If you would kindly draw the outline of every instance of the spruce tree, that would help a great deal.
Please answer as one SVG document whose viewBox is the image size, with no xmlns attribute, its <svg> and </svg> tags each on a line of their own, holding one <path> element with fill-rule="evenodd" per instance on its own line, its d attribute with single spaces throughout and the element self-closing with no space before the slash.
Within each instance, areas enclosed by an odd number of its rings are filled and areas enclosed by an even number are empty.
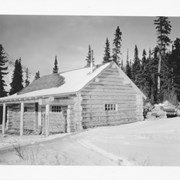
<svg viewBox="0 0 180 180">
<path fill-rule="evenodd" d="M 113 61 L 111 59 L 110 50 L 110 46 L 108 38 L 106 38 L 105 48 L 104 52 L 105 52 L 103 59 L 103 64 Z"/>
<path fill-rule="evenodd" d="M 151 69 L 151 64 L 152 62 L 151 57 L 150 55 L 147 59 L 146 56 L 147 55 L 145 50 L 144 48 L 142 55 L 141 67 L 139 73 L 139 83 L 140 88 L 147 97 L 149 100 L 151 97 L 151 84 L 152 86 L 151 71 L 150 73 Z"/>
<path fill-rule="evenodd" d="M 15 62 L 15 66 L 13 74 L 12 81 L 10 85 L 11 85 L 10 95 L 14 94 L 18 92 L 23 89 L 23 76 L 22 71 L 21 58 L 17 59 Z"/>
<path fill-rule="evenodd" d="M 85 60 L 86 60 L 86 66 L 84 67 L 90 67 L 91 63 L 91 59 L 94 66 L 94 59 L 93 54 L 93 50 L 92 50 L 90 45 L 89 44 L 88 50 L 88 54 Z"/>
<path fill-rule="evenodd" d="M 40 77 L 40 71 L 39 71 L 37 72 L 36 72 L 35 76 L 35 80 L 39 79 Z"/>
<path fill-rule="evenodd" d="M 127 60 L 126 65 L 125 71 L 127 75 L 131 80 L 132 78 L 132 72 L 131 65 L 129 61 L 130 60 Z"/>
<path fill-rule="evenodd" d="M 154 25 L 156 26 L 157 38 L 157 42 L 159 46 L 160 50 L 160 53 L 165 54 L 165 52 L 167 48 L 171 42 L 170 38 L 168 36 L 171 32 L 171 23 L 168 17 L 164 17 L 160 16 L 161 17 L 157 17 L 154 21 Z"/>
<path fill-rule="evenodd" d="M 114 37 L 115 35 L 113 42 L 113 53 L 112 57 L 114 62 L 118 65 L 122 64 L 121 63 L 120 61 L 121 49 L 121 45 L 122 37 L 121 39 L 122 33 L 120 30 L 119 26 L 118 26 L 115 32 Z"/>
<path fill-rule="evenodd" d="M 146 61 L 146 56 L 147 54 L 145 49 L 143 49 L 142 58 L 142 67 L 145 65 Z"/>
<path fill-rule="evenodd" d="M 138 56 L 138 50 L 137 45 L 135 45 L 134 54 L 134 61 L 132 67 L 132 73 L 133 71 L 132 78 L 134 82 L 135 82 L 138 87 L 139 87 L 139 81 L 138 83 L 139 74 L 141 66 L 139 57 Z"/>
<path fill-rule="evenodd" d="M 7 93 L 4 88 L 6 85 L 4 79 L 3 80 L 4 75 L 8 74 L 7 72 L 7 68 L 6 64 L 8 60 L 7 59 L 3 46 L 0 44 L 0 97 L 3 97 L 7 95 Z"/>
<path fill-rule="evenodd" d="M 173 90 L 175 94 L 176 92 L 177 98 L 180 102 L 180 39 L 178 38 L 176 38 L 176 40 L 174 42 L 172 53 L 170 54 L 168 63 L 170 72 L 170 76 L 169 77 L 171 78 L 170 83 L 172 90 L 172 92 Z"/>
<path fill-rule="evenodd" d="M 26 73 L 25 86 L 26 87 L 30 84 L 29 77 L 29 72 L 28 68 L 26 68 L 26 72 L 24 73 Z"/>
<path fill-rule="evenodd" d="M 125 72 L 130 79 L 132 79 L 132 73 L 131 62 L 129 62 L 129 52 L 127 48 L 127 56 L 126 61 Z"/>
<path fill-rule="evenodd" d="M 58 73 L 58 65 L 56 64 L 58 64 L 57 60 L 57 56 L 55 56 L 54 66 L 53 71 L 53 73 Z"/>
<path fill-rule="evenodd" d="M 171 30 L 171 25 L 169 20 L 168 17 L 164 17 L 160 16 L 161 17 L 157 17 L 154 21 L 154 25 L 156 26 L 157 38 L 157 40 L 159 51 L 158 69 L 158 82 L 157 84 L 158 94 L 160 94 L 161 84 L 160 85 L 161 81 L 160 77 L 161 75 L 161 65 L 162 67 L 163 60 L 165 56 L 165 52 L 171 41 L 169 37 L 167 36 L 170 34 Z"/>
</svg>

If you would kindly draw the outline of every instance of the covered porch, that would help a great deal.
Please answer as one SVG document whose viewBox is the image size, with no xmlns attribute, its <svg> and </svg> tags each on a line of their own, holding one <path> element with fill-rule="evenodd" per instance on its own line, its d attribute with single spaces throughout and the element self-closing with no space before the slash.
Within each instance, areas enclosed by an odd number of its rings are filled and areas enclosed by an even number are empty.
<svg viewBox="0 0 180 180">
<path fill-rule="evenodd" d="M 2 123 L 2 134 L 5 135 L 11 127 L 12 125 L 19 131 L 19 135 L 23 137 L 25 129 L 31 130 L 35 132 L 36 130 L 36 134 L 42 134 L 46 136 L 48 136 L 49 135 L 51 130 L 53 131 L 56 124 L 60 126 L 58 127 L 64 130 L 61 130 L 65 132 L 70 132 L 69 124 L 69 114 L 70 110 L 68 105 L 63 107 L 67 107 L 66 108 L 66 118 L 63 119 L 62 114 L 63 113 L 58 113 L 63 110 L 56 107 L 61 107 L 63 106 L 57 106 L 59 101 L 52 96 L 48 96 L 50 97 L 40 97 L 18 98 L 8 98 L 1 101 L 0 104 L 3 108 Z M 13 107 L 13 111 L 11 110 Z"/>
</svg>

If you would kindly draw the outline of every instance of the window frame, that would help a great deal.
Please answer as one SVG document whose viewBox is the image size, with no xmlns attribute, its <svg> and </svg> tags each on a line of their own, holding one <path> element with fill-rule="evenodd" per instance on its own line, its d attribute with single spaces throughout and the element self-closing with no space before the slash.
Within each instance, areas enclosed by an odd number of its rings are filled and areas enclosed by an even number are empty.
<svg viewBox="0 0 180 180">
<path fill-rule="evenodd" d="M 108 104 L 108 103 L 104 105 L 104 110 L 107 111 L 117 111 L 118 109 L 118 104 L 113 104 L 115 103 Z"/>
</svg>

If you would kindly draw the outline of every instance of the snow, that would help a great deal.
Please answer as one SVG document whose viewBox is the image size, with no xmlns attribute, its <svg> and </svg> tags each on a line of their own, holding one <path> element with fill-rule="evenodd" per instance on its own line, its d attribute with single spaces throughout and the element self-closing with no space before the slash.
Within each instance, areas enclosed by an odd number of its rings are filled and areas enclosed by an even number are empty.
<svg viewBox="0 0 180 180">
<path fill-rule="evenodd" d="M 76 70 L 66 72 L 59 74 L 65 78 L 65 83 L 59 87 L 52 88 L 35 91 L 30 92 L 25 94 L 19 95 L 15 94 L 11 96 L 3 98 L 0 98 L 0 100 L 5 100 L 13 98 L 13 99 L 17 98 L 32 97 L 42 96 L 60 94 L 67 93 L 71 93 L 76 92 L 83 88 L 86 84 L 94 78 L 107 67 L 110 63 L 107 63 L 103 65 L 96 69 L 91 73 L 91 68 L 84 68 Z"/>
<path fill-rule="evenodd" d="M 37 157 L 41 164 L 57 164 L 57 156 L 58 158 L 58 164 L 65 165 L 113 165 L 148 166 L 180 166 L 180 117 L 176 118 L 162 119 L 151 121 L 142 121 L 134 123 L 117 126 L 98 127 L 77 133 L 65 136 L 62 138 L 55 135 L 57 138 L 53 140 L 53 135 L 51 136 L 51 140 L 45 143 L 45 138 L 40 138 L 44 141 L 36 145 L 35 144 L 25 150 L 34 150 L 38 149 Z M 17 158 L 17 155 L 7 151 L 8 152 L 0 153 L 1 164 L 24 164 L 25 162 Z M 30 143 L 35 142 L 35 138 L 25 136 L 24 139 L 32 139 L 32 141 L 26 141 Z M 5 137 L 3 142 L 7 141 Z M 21 138 L 19 137 L 19 143 Z"/>
<path fill-rule="evenodd" d="M 176 118 L 162 119 L 151 121 L 143 121 L 119 126 L 109 127 L 104 127 L 96 128 L 87 132 L 83 135 L 86 142 L 98 147 L 114 155 L 122 157 L 138 165 L 159 166 L 180 166 L 180 158 L 179 154 L 180 150 L 180 117 Z"/>
</svg>

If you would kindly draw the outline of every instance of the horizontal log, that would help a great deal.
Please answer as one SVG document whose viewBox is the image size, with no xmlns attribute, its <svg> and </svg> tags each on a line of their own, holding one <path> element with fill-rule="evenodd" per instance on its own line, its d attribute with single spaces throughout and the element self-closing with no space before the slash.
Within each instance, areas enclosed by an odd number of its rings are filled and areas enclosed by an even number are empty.
<svg viewBox="0 0 180 180">
<path fill-rule="evenodd" d="M 101 92 L 106 93 L 108 93 L 114 95 L 122 94 L 127 95 L 132 94 L 136 95 L 136 92 L 130 89 L 123 89 L 111 88 L 105 89 L 107 88 L 92 88 L 88 87 L 90 88 L 86 88 L 81 91 L 81 95 L 82 93 L 83 95 L 87 93 L 103 93 Z"/>
<path fill-rule="evenodd" d="M 109 82 L 105 83 L 100 83 L 102 82 L 94 83 L 96 82 L 92 83 L 84 89 L 100 89 L 105 90 L 103 89 L 110 90 L 112 89 L 113 91 L 114 89 L 117 90 L 126 90 L 135 91 L 131 88 L 133 87 L 123 85 L 119 83 L 115 84 L 117 83 L 111 84 L 113 83 L 107 83 Z"/>
<path fill-rule="evenodd" d="M 81 103 L 82 107 L 84 104 L 93 104 L 91 105 L 96 104 L 135 104 L 135 101 L 133 100 L 129 100 L 123 101 L 120 99 L 100 99 L 102 100 L 96 99 L 98 100 L 92 99 L 86 99 L 88 100 L 83 100 Z"/>
<path fill-rule="evenodd" d="M 130 100 L 134 100 L 132 101 L 136 102 L 135 96 L 134 95 L 130 96 L 126 96 L 122 95 L 121 96 L 113 95 L 109 96 L 111 95 L 107 96 L 102 94 L 100 95 L 91 95 L 93 96 L 89 95 L 85 95 L 82 97 L 84 101 L 85 100 L 91 100 L 89 99 L 94 100 L 98 100 L 96 99 L 101 100 L 109 100 L 118 99 L 122 101 Z M 140 104 L 139 106 L 141 106 Z"/>
<path fill-rule="evenodd" d="M 92 109 L 92 111 L 89 109 L 84 110 L 82 111 L 82 115 L 89 114 L 93 115 L 92 116 L 96 114 L 103 115 L 101 114 L 106 115 L 107 115 L 107 116 L 115 114 L 115 115 L 130 114 L 128 115 L 135 114 L 137 113 L 135 108 L 130 108 L 128 109 L 118 109 L 118 111 L 107 111 L 100 109 L 102 110 L 97 109 L 96 111 L 96 109 Z"/>
<path fill-rule="evenodd" d="M 107 69 L 101 73 L 101 75 L 104 74 L 108 74 L 106 73 L 111 74 L 119 75 L 119 73 L 118 69 L 110 68 Z"/>
<path fill-rule="evenodd" d="M 123 88 L 127 88 L 127 85 L 124 85 L 123 82 L 117 81 L 115 82 L 109 81 L 105 80 L 107 81 L 92 82 L 88 85 L 90 86 L 95 85 L 96 86 L 100 85 L 101 87 L 102 85 L 105 86 L 110 87 L 108 86 L 116 87 L 121 88 L 119 87 Z M 129 88 L 132 88 L 130 85 Z"/>
<path fill-rule="evenodd" d="M 58 100 L 51 102 L 51 105 L 72 105 L 76 102 L 72 99 L 69 99 L 65 100 L 67 99 L 61 99 L 63 100 Z"/>
<path fill-rule="evenodd" d="M 103 72 L 102 74 L 98 75 L 98 77 L 96 78 L 103 79 L 107 79 L 105 78 L 109 79 L 108 78 L 111 80 L 113 80 L 118 79 L 122 81 L 125 79 L 121 77 L 120 77 L 118 73 L 114 74 L 112 74 L 108 72 Z"/>
<path fill-rule="evenodd" d="M 83 91 L 81 93 L 82 97 L 85 96 L 114 96 L 118 97 L 116 96 L 121 97 L 130 96 L 134 96 L 134 99 L 136 94 L 136 93 L 132 91 L 133 92 L 127 92 L 127 93 L 119 91 L 113 92 L 115 91 L 98 91 L 92 90 L 94 91 L 88 90 Z"/>
<path fill-rule="evenodd" d="M 82 113 L 82 116 L 85 117 L 132 117 L 136 115 L 135 111 L 134 113 L 117 112 L 116 113 L 114 112 L 108 112 L 110 113 L 97 112 L 89 113 L 85 112 L 87 113 Z"/>
</svg>

